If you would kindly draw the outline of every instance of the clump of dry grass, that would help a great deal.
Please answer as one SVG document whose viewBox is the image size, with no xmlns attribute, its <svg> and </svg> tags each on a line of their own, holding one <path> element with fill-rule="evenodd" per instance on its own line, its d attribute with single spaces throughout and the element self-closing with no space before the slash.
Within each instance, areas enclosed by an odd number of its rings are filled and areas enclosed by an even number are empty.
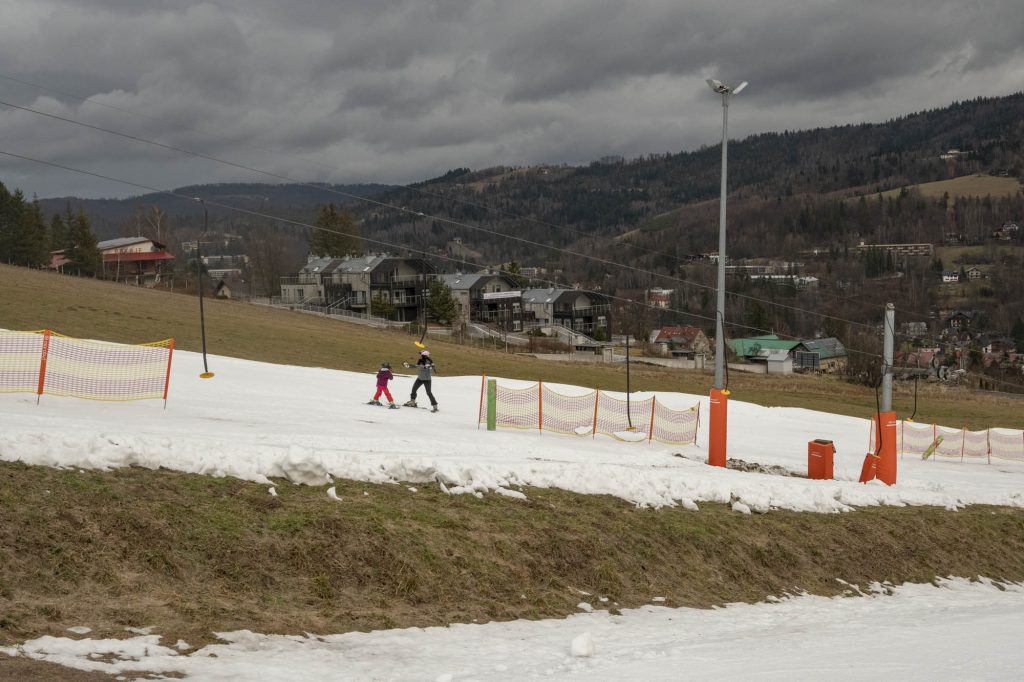
<svg viewBox="0 0 1024 682">
<path fill-rule="evenodd" d="M 528 503 L 501 497 L 448 496 L 422 485 L 415 495 L 402 486 L 336 482 L 342 502 L 330 500 L 321 489 L 280 483 L 275 498 L 262 486 L 242 481 L 139 469 L 83 473 L 5 463 L 0 465 L 0 644 L 44 634 L 60 634 L 72 624 L 92 627 L 96 636 L 123 636 L 123 627 L 158 625 L 160 634 L 201 644 L 218 631 L 246 628 L 266 632 L 327 632 L 564 615 L 574 612 L 581 590 L 609 598 L 608 608 L 635 607 L 665 595 L 669 605 L 706 606 L 799 590 L 828 595 L 843 591 L 836 578 L 863 585 L 871 581 L 928 581 L 939 575 L 980 575 L 1009 580 L 1024 580 L 1024 510 L 972 507 L 955 513 L 925 508 L 866 509 L 839 516 L 782 512 L 747 517 L 710 503 L 697 513 L 676 509 L 640 510 L 614 498 L 530 488 Z"/>
</svg>

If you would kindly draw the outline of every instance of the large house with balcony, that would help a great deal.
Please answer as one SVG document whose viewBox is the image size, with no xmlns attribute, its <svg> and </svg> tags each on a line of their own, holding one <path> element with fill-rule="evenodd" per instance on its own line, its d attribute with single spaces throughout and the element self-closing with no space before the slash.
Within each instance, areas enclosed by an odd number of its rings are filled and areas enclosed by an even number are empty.
<svg viewBox="0 0 1024 682">
<path fill-rule="evenodd" d="M 140 286 L 152 287 L 158 284 L 175 259 L 167 250 L 167 246 L 161 242 L 144 237 L 125 237 L 97 242 L 97 246 L 102 258 L 102 267 L 100 276 L 104 278 Z M 64 250 L 51 252 L 51 268 L 60 270 L 69 263 Z"/>
<path fill-rule="evenodd" d="M 486 273 L 475 274 L 446 274 L 440 276 L 441 281 L 451 289 L 454 297 L 460 306 L 460 316 L 454 323 L 466 324 L 472 322 L 480 322 L 497 326 L 513 332 L 522 331 L 524 322 L 521 300 L 521 292 L 514 281 L 508 277 L 500 274 Z"/>
<path fill-rule="evenodd" d="M 373 300 L 379 299 L 395 308 L 390 318 L 397 321 L 415 321 L 418 317 L 422 294 L 437 277 L 434 267 L 424 259 L 395 257 L 384 254 L 356 257 L 332 258 L 311 257 L 297 275 L 281 279 L 281 301 L 285 303 L 314 305 L 369 314 Z"/>
<path fill-rule="evenodd" d="M 531 322 L 525 326 L 542 327 L 551 326 L 567 328 L 599 341 L 611 339 L 611 310 L 610 299 L 603 294 L 577 289 L 550 288 L 524 290 L 521 295 L 522 309 L 525 318 L 529 318 Z"/>
</svg>

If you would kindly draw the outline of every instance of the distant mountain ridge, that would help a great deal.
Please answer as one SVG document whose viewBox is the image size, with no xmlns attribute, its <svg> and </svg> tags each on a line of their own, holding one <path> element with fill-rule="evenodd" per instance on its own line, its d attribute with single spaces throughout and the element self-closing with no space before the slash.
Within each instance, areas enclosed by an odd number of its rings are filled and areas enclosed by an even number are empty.
<svg viewBox="0 0 1024 682">
<path fill-rule="evenodd" d="M 551 263 L 552 253 L 461 227 L 461 223 L 557 247 L 595 248 L 594 239 L 608 241 L 639 229 L 638 238 L 654 249 L 657 242 L 670 241 L 676 254 L 713 249 L 714 206 L 719 191 L 720 153 L 718 144 L 680 153 L 650 155 L 630 160 L 606 159 L 583 166 L 498 167 L 479 170 L 458 167 L 441 176 L 403 187 L 379 184 L 325 185 L 230 183 L 184 187 L 175 192 L 311 223 L 317 206 L 330 202 L 347 204 L 359 221 L 364 238 L 441 253 L 455 237 L 481 253 L 485 263 L 504 262 L 512 258 Z M 847 191 L 868 194 L 980 172 L 997 172 L 1014 177 L 1024 176 L 1024 92 L 1001 97 L 979 98 L 886 121 L 808 130 L 760 133 L 729 144 L 729 189 L 738 210 L 745 201 L 749 210 L 756 211 L 758 204 Z M 159 193 L 119 200 L 41 199 L 45 213 L 60 212 L 66 204 L 85 209 L 100 237 L 120 236 L 131 223 L 138 207 L 159 207 L 175 226 L 201 225 L 202 212 L 195 202 Z M 222 217 L 227 225 L 253 221 L 211 206 L 210 217 Z M 761 231 L 794 231 L 782 219 Z M 807 239 L 830 241 L 836 234 L 810 233 L 803 228 Z M 373 198 L 386 205 L 362 203 L 342 195 Z M 943 157 L 950 148 L 961 151 L 953 160 Z"/>
<path fill-rule="evenodd" d="M 335 184 L 319 183 L 297 184 L 231 183 L 186 186 L 174 189 L 173 193 L 248 210 L 265 212 L 284 217 L 296 217 L 307 218 L 315 206 L 328 203 L 349 204 L 359 200 L 352 197 L 375 197 L 394 188 L 383 184 Z M 45 214 L 62 213 L 69 204 L 74 212 L 81 208 L 90 216 L 94 229 L 101 238 L 118 236 L 140 208 L 147 210 L 157 207 L 171 218 L 186 218 L 194 224 L 196 216 L 203 216 L 202 208 L 196 201 L 163 193 L 152 193 L 121 199 L 85 199 L 74 197 L 63 197 L 39 199 Z M 210 218 L 232 215 L 232 211 L 209 205 Z"/>
</svg>

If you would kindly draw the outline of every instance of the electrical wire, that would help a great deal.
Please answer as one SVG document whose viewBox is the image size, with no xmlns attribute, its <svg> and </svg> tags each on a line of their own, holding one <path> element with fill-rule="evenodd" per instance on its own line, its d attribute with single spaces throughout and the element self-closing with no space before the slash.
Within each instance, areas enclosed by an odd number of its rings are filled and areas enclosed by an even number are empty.
<svg viewBox="0 0 1024 682">
<path fill-rule="evenodd" d="M 466 265 L 475 265 L 468 261 L 407 246 L 364 237 L 356 233 L 326 228 L 301 221 L 280 217 L 211 200 L 203 200 L 207 205 L 250 216 L 263 218 L 294 226 L 346 236 L 360 236 L 364 241 L 385 247 L 436 258 L 452 263 Z M 161 189 L 144 184 L 48 161 L 0 149 L 0 154 L 14 158 L 122 184 L 151 192 L 167 195 L 192 201 L 195 197 L 171 190 Z M 659 308 L 622 297 L 606 294 L 600 294 L 606 298 L 630 305 L 643 307 L 653 310 L 663 310 L 707 321 L 714 322 L 716 318 L 671 308 Z M 733 328 L 766 333 L 773 333 L 768 330 L 736 322 L 724 321 L 725 325 Z M 878 358 L 877 354 L 846 347 L 846 351 Z M 556 282 L 537 278 L 537 280 L 553 286 L 562 286 Z M 507 275 L 511 273 L 498 268 L 498 273 Z M 788 335 L 775 333 L 780 336 Z M 799 340 L 796 336 L 791 339 Z"/>
<path fill-rule="evenodd" d="M 596 239 L 601 238 L 566 225 L 553 223 L 531 216 L 520 215 L 497 207 L 427 190 L 415 183 L 395 187 L 430 197 L 469 207 L 480 208 L 507 217 L 573 233 L 578 237 Z M 101 102 L 80 95 L 0 73 L 0 79 L 6 80 L 56 94 L 88 104 L 153 121 L 159 121 L 157 117 Z M 689 264 L 707 268 L 714 266 L 698 261 L 687 261 L 667 252 L 645 247 L 628 240 L 618 240 L 617 244 L 623 244 L 643 253 L 670 258 L 678 265 Z M 335 172 L 335 167 L 284 151 L 249 143 L 254 148 L 263 151 L 288 157 L 306 164 Z M 791 306 L 773 301 L 749 297 L 754 300 L 774 306 L 817 315 L 824 315 L 818 312 Z M 208 139 L 227 141 L 227 138 L 207 133 L 199 133 Z M 926 314 L 897 309 L 900 313 L 926 318 Z M 848 299 L 834 294 L 829 297 L 835 301 L 847 301 Z M 652 272 L 657 277 L 668 277 L 672 276 Z M 739 293 L 727 291 L 735 296 L 745 296 Z M 845 321 L 852 324 L 864 325 L 864 323 Z M 317 185 L 310 185 L 319 189 L 325 189 Z M 832 316 L 838 321 L 845 320 Z"/>
<path fill-rule="evenodd" d="M 569 249 L 554 246 L 485 228 L 449 218 L 430 215 L 383 201 L 318 184 L 297 181 L 290 177 L 172 145 L 102 127 L 0 100 L 1 105 L 78 126 L 195 157 L 291 183 L 408 214 L 431 219 L 435 221 L 508 239 L 535 247 L 549 250 L 638 273 L 661 278 L 702 289 L 717 291 L 716 287 L 686 280 Z M 857 326 L 872 328 L 869 324 L 842 318 L 832 315 L 735 292 L 728 292 L 735 298 L 745 299 L 777 307 Z"/>
<path fill-rule="evenodd" d="M 414 183 L 395 187 L 462 205 L 480 208 L 508 217 L 560 230 L 568 231 L 580 237 L 598 239 L 595 235 L 589 234 L 566 225 L 561 225 L 530 216 L 519 215 L 503 209 L 435 192 L 430 192 Z M 149 120 L 158 121 L 157 117 L 101 102 L 95 101 L 91 98 L 0 73 L 0 79 L 17 83 L 77 100 L 81 102 Z M 726 293 L 765 303 L 772 306 L 825 317 L 850 324 L 868 326 L 863 323 L 843 319 L 807 309 L 791 306 L 766 299 L 750 297 L 726 289 Z M 636 250 L 653 255 L 666 257 L 675 261 L 677 265 L 686 263 L 704 267 L 713 267 L 700 261 L 686 261 L 673 254 L 644 247 L 629 241 L 624 240 L 618 242 Z M 309 165 L 332 171 L 336 168 L 288 152 L 252 144 L 254 148 L 295 159 Z M 896 312 L 926 319 L 929 315 L 897 308 Z M 228 140 L 227 138 L 207 133 L 199 133 L 208 139 Z M 682 281 L 668 275 L 648 271 L 652 276 L 667 277 L 677 282 Z M 837 301 L 846 301 L 849 299 L 830 294 L 831 299 Z M 318 185 L 306 185 L 320 189 L 327 189 Z M 70 122 L 79 123 L 70 119 L 61 119 Z M 177 150 L 183 153 L 192 153 L 185 150 Z M 149 143 L 158 144 L 154 141 L 144 140 Z M 143 138 L 132 138 L 143 142 Z M 689 283 L 698 286 L 703 286 L 696 283 Z M 505 233 L 495 232 L 501 236 Z M 294 182 L 289 178 L 282 178 Z M 227 162 L 215 159 L 219 162 Z M 365 201 L 363 197 L 358 198 Z"/>
</svg>

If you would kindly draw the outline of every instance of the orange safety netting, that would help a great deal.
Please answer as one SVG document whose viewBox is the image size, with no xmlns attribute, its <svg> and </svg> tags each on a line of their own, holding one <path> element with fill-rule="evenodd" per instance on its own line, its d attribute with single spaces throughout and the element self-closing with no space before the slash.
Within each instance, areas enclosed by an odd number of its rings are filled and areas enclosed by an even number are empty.
<svg viewBox="0 0 1024 682">
<path fill-rule="evenodd" d="M 956 429 L 940 426 L 935 426 L 936 437 L 941 436 L 943 437 L 942 441 L 938 444 L 935 450 L 935 455 L 950 457 L 963 457 L 963 429 Z"/>
<path fill-rule="evenodd" d="M 526 388 L 515 389 L 497 385 L 497 398 L 499 409 L 497 413 L 497 425 L 502 427 L 515 428 L 538 428 L 539 398 L 539 383 Z"/>
<path fill-rule="evenodd" d="M 171 361 L 174 343 L 173 339 L 138 345 L 121 344 L 70 338 L 45 329 L 40 332 L 0 332 L 0 392 L 22 391 L 108 401 L 122 401 L 146 399 L 167 399 Z"/>
<path fill-rule="evenodd" d="M 627 401 L 618 399 L 599 393 L 597 415 L 595 425 L 595 433 L 607 435 L 620 440 L 649 440 L 651 431 L 652 417 L 652 411 L 655 399 L 651 398 L 644 400 L 630 400 L 627 408 Z M 640 434 L 644 438 L 633 438 L 634 434 Z"/>
<path fill-rule="evenodd" d="M 962 456 L 969 457 L 987 458 L 989 454 L 988 431 L 970 431 L 964 428 L 962 431 Z"/>
<path fill-rule="evenodd" d="M 1020 432 L 1016 433 L 1005 433 L 990 428 L 988 436 L 991 456 L 1001 459 L 1024 461 L 1024 433 Z"/>
<path fill-rule="evenodd" d="M 699 424 L 699 404 L 686 410 L 672 410 L 660 404 L 655 405 L 652 435 L 653 439 L 666 444 L 673 444 L 687 442 L 695 443 Z"/>
<path fill-rule="evenodd" d="M 992 429 L 972 431 L 965 428 L 957 429 L 932 424 L 927 425 L 903 420 L 898 430 L 898 448 L 901 454 L 923 454 L 940 435 L 942 440 L 935 449 L 935 455 L 953 458 L 997 458 L 1007 460 L 1024 462 L 1024 432 Z M 874 425 L 872 421 L 869 438 L 869 446 L 873 448 L 874 438 Z"/>
<path fill-rule="evenodd" d="M 38 388 L 44 336 L 39 333 L 0 330 L 0 392 L 35 392 Z"/>
<path fill-rule="evenodd" d="M 900 440 L 898 448 L 901 454 L 907 453 L 921 455 L 931 446 L 935 438 L 935 430 L 933 425 L 918 424 L 904 420 L 898 432 Z"/>
<path fill-rule="evenodd" d="M 495 423 L 497 427 L 516 428 L 531 428 L 570 435 L 607 435 L 623 441 L 655 440 L 668 444 L 695 443 L 700 415 L 696 407 L 685 410 L 672 410 L 658 403 L 654 397 L 627 401 L 620 399 L 595 391 L 576 396 L 561 394 L 539 383 L 523 388 L 510 388 L 496 383 Z M 487 407 L 484 400 L 485 382 L 482 382 L 478 422 L 487 422 Z"/>
<path fill-rule="evenodd" d="M 556 392 L 545 386 L 541 387 L 543 414 L 537 414 L 542 419 L 541 425 L 544 430 L 570 435 L 592 435 L 598 392 L 594 391 L 580 396 L 567 396 Z"/>
</svg>

